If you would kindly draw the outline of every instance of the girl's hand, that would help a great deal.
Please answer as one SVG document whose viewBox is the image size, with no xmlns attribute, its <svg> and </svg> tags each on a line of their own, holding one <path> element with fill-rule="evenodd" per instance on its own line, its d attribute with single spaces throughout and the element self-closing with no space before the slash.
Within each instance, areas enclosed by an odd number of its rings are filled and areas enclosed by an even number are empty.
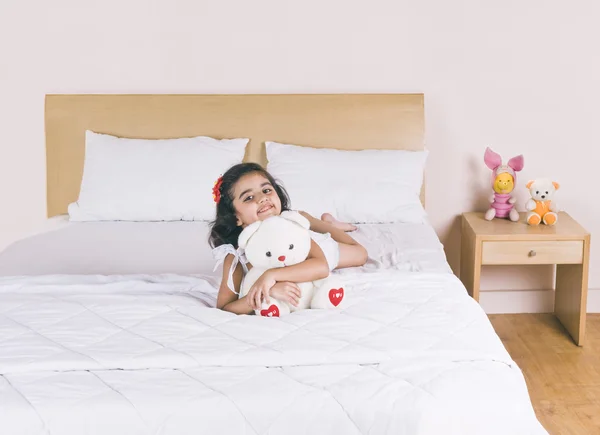
<svg viewBox="0 0 600 435">
<path fill-rule="evenodd" d="M 270 296 L 271 296 L 278 300 L 286 302 L 294 306 L 298 306 L 301 295 L 301 291 L 297 284 L 292 282 L 278 282 L 271 288 L 270 292 Z"/>
<path fill-rule="evenodd" d="M 247 295 L 248 301 L 252 309 L 256 310 L 260 308 L 263 299 L 268 303 L 270 303 L 269 293 L 271 289 L 276 283 L 275 279 L 274 279 L 269 269 L 263 273 L 253 285 L 250 289 Z"/>
</svg>

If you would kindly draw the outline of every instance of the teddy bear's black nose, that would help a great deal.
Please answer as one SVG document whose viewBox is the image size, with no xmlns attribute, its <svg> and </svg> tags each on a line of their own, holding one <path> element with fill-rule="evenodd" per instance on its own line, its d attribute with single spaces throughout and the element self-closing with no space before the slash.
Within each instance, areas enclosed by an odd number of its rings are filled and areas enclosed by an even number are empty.
<svg viewBox="0 0 600 435">
<path fill-rule="evenodd" d="M 545 195 L 541 195 L 541 198 L 544 199 L 545 197 Z"/>
</svg>

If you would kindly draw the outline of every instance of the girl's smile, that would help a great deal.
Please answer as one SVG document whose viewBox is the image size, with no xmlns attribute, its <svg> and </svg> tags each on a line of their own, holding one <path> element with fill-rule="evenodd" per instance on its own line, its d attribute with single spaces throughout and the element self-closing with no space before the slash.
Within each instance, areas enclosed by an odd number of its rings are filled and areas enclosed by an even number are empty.
<svg viewBox="0 0 600 435">
<path fill-rule="evenodd" d="M 273 210 L 274 208 L 274 207 L 271 203 L 267 203 L 265 204 L 259 208 L 257 213 L 260 217 L 260 215 L 264 215 L 264 213 L 267 213 Z"/>
<path fill-rule="evenodd" d="M 274 188 L 267 178 L 259 173 L 250 173 L 240 178 L 233 188 L 233 204 L 235 211 L 237 220 L 236 224 L 243 228 L 257 221 L 262 221 L 269 217 L 281 214 L 281 201 Z"/>
</svg>

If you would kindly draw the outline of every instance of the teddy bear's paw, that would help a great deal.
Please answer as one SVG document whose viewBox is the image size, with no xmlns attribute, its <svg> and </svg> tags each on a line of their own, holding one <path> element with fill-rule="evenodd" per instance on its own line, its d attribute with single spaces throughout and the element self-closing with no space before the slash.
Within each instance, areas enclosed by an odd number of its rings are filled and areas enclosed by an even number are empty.
<svg viewBox="0 0 600 435">
<path fill-rule="evenodd" d="M 328 298 L 331 304 L 336 307 L 340 305 L 343 300 L 345 295 L 343 286 L 338 288 L 334 288 L 329 290 L 328 294 Z"/>
<path fill-rule="evenodd" d="M 274 304 L 273 304 L 268 307 L 269 308 L 261 309 L 260 311 L 260 315 L 264 317 L 280 317 L 280 312 L 278 306 Z"/>
<path fill-rule="evenodd" d="M 526 210 L 531 211 L 535 210 L 536 206 L 536 204 L 534 200 L 530 198 L 531 199 L 528 199 L 525 206 Z"/>
<path fill-rule="evenodd" d="M 274 300 L 269 303 L 263 303 L 260 309 L 256 310 L 256 314 L 265 317 L 280 317 L 286 315 L 290 313 L 289 307 L 285 304 Z"/>
<path fill-rule="evenodd" d="M 489 208 L 485 214 L 485 219 L 489 221 L 493 219 L 494 218 L 496 214 L 496 210 L 494 208 Z"/>
<path fill-rule="evenodd" d="M 540 216 L 536 213 L 530 213 L 527 218 L 527 223 L 530 225 L 539 225 L 541 221 L 541 220 Z"/>
<path fill-rule="evenodd" d="M 336 278 L 330 278 L 325 280 L 316 290 L 311 302 L 311 308 L 316 309 L 337 308 L 341 307 L 347 296 L 346 290 L 342 282 Z"/>
<path fill-rule="evenodd" d="M 543 218 L 543 223 L 547 225 L 554 225 L 557 221 L 557 214 L 552 212 L 549 212 L 545 214 Z"/>
</svg>

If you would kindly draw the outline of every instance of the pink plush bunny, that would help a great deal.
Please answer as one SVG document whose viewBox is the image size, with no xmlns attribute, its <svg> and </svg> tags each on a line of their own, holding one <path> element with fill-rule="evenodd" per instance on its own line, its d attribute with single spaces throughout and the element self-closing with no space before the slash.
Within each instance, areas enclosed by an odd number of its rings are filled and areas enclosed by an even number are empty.
<svg viewBox="0 0 600 435">
<path fill-rule="evenodd" d="M 491 220 L 495 217 L 500 218 L 510 218 L 511 222 L 519 220 L 519 215 L 514 206 L 516 199 L 510 195 L 514 189 L 516 182 L 516 172 L 521 171 L 524 165 L 524 159 L 522 155 L 515 156 L 509 160 L 507 165 L 502 165 L 502 157 L 487 147 L 484 156 L 484 161 L 488 168 L 492 169 L 492 175 L 491 180 L 494 193 L 490 198 L 491 205 L 485 214 L 485 220 Z"/>
</svg>

